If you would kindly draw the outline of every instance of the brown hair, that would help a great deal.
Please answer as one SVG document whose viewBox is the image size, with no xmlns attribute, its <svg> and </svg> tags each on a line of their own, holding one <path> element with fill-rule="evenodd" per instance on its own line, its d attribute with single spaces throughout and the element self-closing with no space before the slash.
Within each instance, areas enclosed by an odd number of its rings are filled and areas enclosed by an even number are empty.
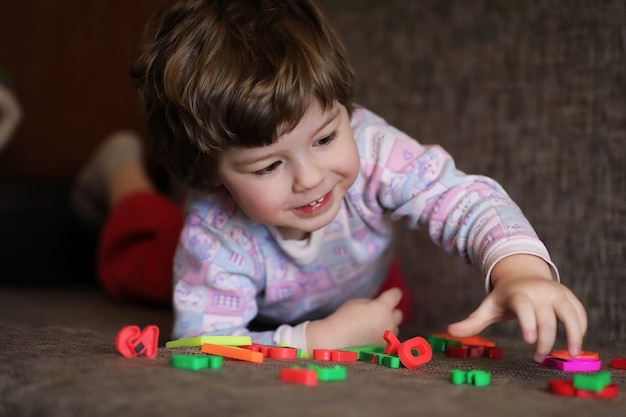
<svg viewBox="0 0 626 417">
<path fill-rule="evenodd" d="M 317 7 L 310 0 L 182 0 L 153 17 L 156 26 L 149 25 L 142 52 L 130 71 L 145 106 L 154 151 L 167 168 L 181 181 L 192 187 L 209 190 L 216 185 L 221 152 L 227 149 L 264 146 L 273 143 L 280 135 L 293 129 L 316 99 L 324 109 L 330 108 L 336 100 L 351 111 L 354 85 L 354 75 L 345 55 L 344 47 Z"/>
</svg>

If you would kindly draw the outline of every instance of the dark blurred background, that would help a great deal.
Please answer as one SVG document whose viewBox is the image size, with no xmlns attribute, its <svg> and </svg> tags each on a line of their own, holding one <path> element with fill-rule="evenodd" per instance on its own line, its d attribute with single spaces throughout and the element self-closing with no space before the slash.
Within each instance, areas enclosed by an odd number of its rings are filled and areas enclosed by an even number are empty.
<svg viewBox="0 0 626 417">
<path fill-rule="evenodd" d="M 77 224 L 68 206 L 67 193 L 74 177 L 98 144 L 106 135 L 119 128 L 132 128 L 144 134 L 145 126 L 137 97 L 128 76 L 128 69 L 137 50 L 144 24 L 157 1 L 76 1 L 29 0 L 21 2 L 1 2 L 0 7 L 0 67 L 8 84 L 20 101 L 23 113 L 21 125 L 10 142 L 0 155 L 0 283 L 14 285 L 43 285 L 58 286 L 94 283 L 93 268 L 96 238 Z"/>
</svg>

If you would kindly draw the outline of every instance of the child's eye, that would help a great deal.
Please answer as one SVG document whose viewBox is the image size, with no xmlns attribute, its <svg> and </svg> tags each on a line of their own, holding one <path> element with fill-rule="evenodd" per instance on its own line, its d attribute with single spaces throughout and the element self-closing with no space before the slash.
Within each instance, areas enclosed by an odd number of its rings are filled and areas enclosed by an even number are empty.
<svg viewBox="0 0 626 417">
<path fill-rule="evenodd" d="M 336 132 L 333 132 L 333 133 L 315 142 L 315 145 L 320 146 L 325 146 L 331 143 L 336 137 Z"/>
<path fill-rule="evenodd" d="M 276 170 L 281 163 L 280 161 L 277 161 L 260 170 L 254 172 L 255 175 L 263 175 L 268 174 Z"/>
</svg>

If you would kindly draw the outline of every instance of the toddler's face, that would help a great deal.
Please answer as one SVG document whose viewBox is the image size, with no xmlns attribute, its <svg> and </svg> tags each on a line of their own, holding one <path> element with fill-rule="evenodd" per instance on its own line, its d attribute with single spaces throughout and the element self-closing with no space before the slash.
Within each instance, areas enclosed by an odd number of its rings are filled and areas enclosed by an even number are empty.
<svg viewBox="0 0 626 417">
<path fill-rule="evenodd" d="M 343 105 L 336 103 L 333 108 L 325 111 L 316 102 L 308 110 L 297 126 L 291 131 L 280 136 L 277 142 L 269 146 L 246 149 L 241 148 L 224 152 L 219 171 L 220 180 L 246 214 L 258 222 L 277 227 L 285 239 L 301 239 L 311 232 L 326 226 L 335 218 L 346 192 L 356 179 L 360 166 L 360 162 L 347 111 Z"/>
</svg>

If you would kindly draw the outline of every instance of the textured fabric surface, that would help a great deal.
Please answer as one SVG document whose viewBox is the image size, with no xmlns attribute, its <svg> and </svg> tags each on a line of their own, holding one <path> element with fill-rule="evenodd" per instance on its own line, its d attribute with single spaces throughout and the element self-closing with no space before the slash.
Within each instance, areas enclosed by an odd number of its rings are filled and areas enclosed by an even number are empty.
<svg viewBox="0 0 626 417">
<path fill-rule="evenodd" d="M 172 323 L 168 311 L 125 307 L 113 304 L 96 292 L 6 291 L 0 293 L 0 416 L 153 416 L 332 416 L 439 416 L 470 415 L 545 416 L 622 416 L 626 405 L 626 396 L 622 393 L 614 400 L 583 400 L 555 396 L 546 391 L 549 378 L 572 378 L 571 374 L 542 367 L 531 360 L 531 349 L 519 341 L 508 338 L 493 338 L 505 350 L 503 359 L 453 359 L 436 352 L 432 361 L 417 370 L 393 369 L 362 362 L 345 364 L 348 376 L 345 381 L 308 387 L 284 383 L 279 380 L 279 369 L 296 364 L 313 363 L 326 366 L 330 363 L 312 360 L 282 361 L 267 359 L 262 365 L 226 360 L 221 370 L 186 371 L 170 368 L 168 360 L 172 353 L 196 353 L 190 348 L 165 349 L 163 336 L 157 357 L 153 360 L 142 357 L 126 359 L 116 352 L 114 342 L 117 331 L 124 325 L 135 324 L 142 328 L 148 324 L 157 324 L 164 333 Z M 449 382 L 450 369 L 483 369 L 492 372 L 490 387 L 456 386 Z M 611 370 L 606 362 L 620 352 L 616 346 L 599 345 L 597 350 L 605 361 L 604 369 Z M 626 381 L 626 371 L 612 370 L 612 381 L 623 386 Z M 428 334 L 404 328 L 403 339 Z"/>
<path fill-rule="evenodd" d="M 562 280 L 579 296 L 589 311 L 589 334 L 626 341 L 626 211 L 626 4 L 623 0 L 579 1 L 555 0 L 539 1 L 389 0 L 385 2 L 360 0 L 319 0 L 344 42 L 355 67 L 358 83 L 357 100 L 423 143 L 440 143 L 455 156 L 459 168 L 469 173 L 483 173 L 500 181 L 525 212 L 560 268 Z M 399 242 L 401 266 L 415 277 L 416 321 L 428 325 L 445 323 L 462 318 L 484 297 L 481 278 L 470 269 L 435 250 L 423 234 L 403 232 Z M 475 286 L 465 275 L 476 275 Z M 515 327 L 504 327 L 508 333 Z"/>
</svg>

